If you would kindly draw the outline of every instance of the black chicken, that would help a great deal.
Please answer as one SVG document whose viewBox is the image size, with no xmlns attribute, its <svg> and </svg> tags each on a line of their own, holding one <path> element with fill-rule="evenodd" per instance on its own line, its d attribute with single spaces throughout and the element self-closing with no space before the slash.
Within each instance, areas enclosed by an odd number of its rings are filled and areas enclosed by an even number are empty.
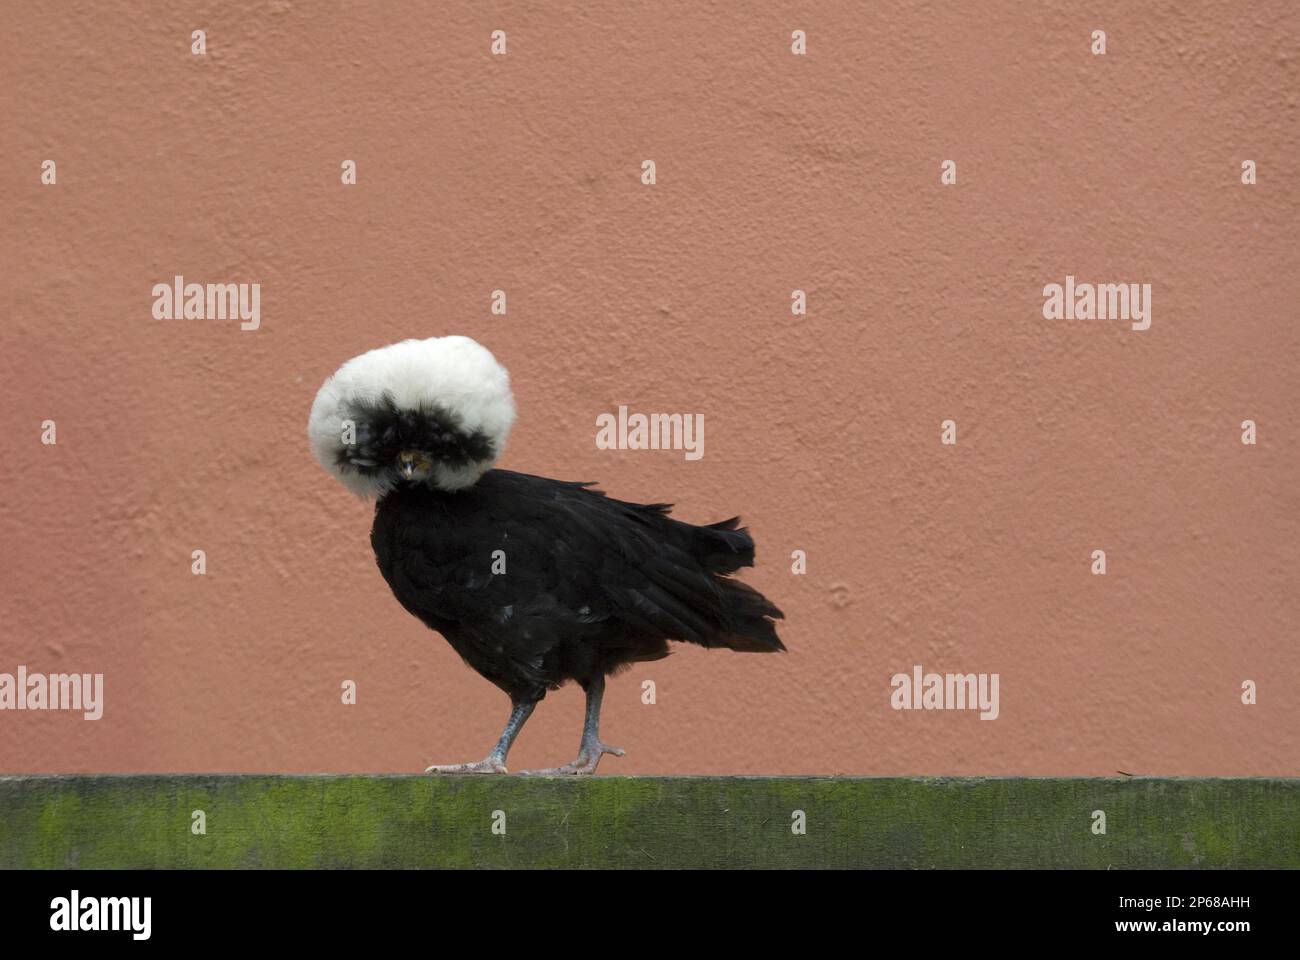
<svg viewBox="0 0 1300 960">
<path fill-rule="evenodd" d="M 380 570 L 403 607 L 444 636 L 466 662 L 510 696 L 513 710 L 498 743 L 483 761 L 427 768 L 434 773 L 504 773 L 507 754 L 520 729 L 546 692 L 571 679 L 580 682 L 588 700 L 579 756 L 574 762 L 538 774 L 593 774 L 602 755 L 624 753 L 598 739 L 599 714 L 606 676 L 629 664 L 666 657 L 669 639 L 740 651 L 771 652 L 785 649 L 773 627 L 781 612 L 758 591 L 726 575 L 753 563 L 754 543 L 735 518 L 703 527 L 673 520 L 666 504 L 639 505 L 611 499 L 587 485 L 489 468 L 501 452 L 515 414 L 507 374 L 486 349 L 464 336 L 406 341 L 371 351 L 348 362 L 321 387 L 308 427 L 316 459 L 355 493 L 378 498 L 371 539 Z"/>
</svg>

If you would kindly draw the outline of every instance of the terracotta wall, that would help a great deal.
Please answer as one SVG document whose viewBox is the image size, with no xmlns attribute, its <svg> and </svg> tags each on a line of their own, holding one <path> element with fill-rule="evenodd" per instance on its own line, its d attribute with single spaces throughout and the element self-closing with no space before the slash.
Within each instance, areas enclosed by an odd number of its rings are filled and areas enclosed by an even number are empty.
<svg viewBox="0 0 1300 960">
<path fill-rule="evenodd" d="M 504 467 L 592 481 L 622 499 L 673 500 L 688 521 L 744 515 L 760 546 L 750 580 L 785 608 L 786 656 L 745 656 L 687 648 L 612 681 L 603 732 L 629 752 L 603 774 L 1295 774 L 1300 741 L 1296 372 L 1298 349 L 1297 7 L 1288 0 L 1249 3 L 291 3 L 239 2 L 13 5 L 0 41 L 3 326 L 0 330 L 0 669 L 104 674 L 104 717 L 0 710 L 0 771 L 405 771 L 482 756 L 504 722 L 507 700 L 392 600 L 368 547 L 369 512 L 313 463 L 303 431 L 319 382 L 350 355 L 402 338 L 465 333 L 485 343 L 512 372 L 520 413 Z M 597 450 L 594 418 L 617 408 L 705 414 L 706 453 Z M 260 329 L 242 332 L 235 320 L 155 320 L 151 288 L 179 274 L 196 282 L 260 282 Z M 891 676 L 924 670 L 999 674 L 1000 715 L 891 709 Z M 1151 283 L 1151 323 L 1043 319 L 1044 284 L 1081 281 Z M 567 687 L 541 706 L 511 757 L 514 768 L 569 760 L 578 740 L 582 694 Z M 507 291 L 507 315 L 489 312 L 492 290 Z M 807 56 L 791 54 L 793 29 L 807 31 Z M 490 53 L 491 30 L 506 30 L 507 54 Z M 793 290 L 807 291 L 807 315 L 791 315 Z M 191 574 L 192 550 L 206 551 L 207 575 Z M 956 421 L 957 444 L 941 444 L 941 421 Z M 346 679 L 359 686 L 356 706 L 339 703 Z M 807 574 L 791 574 L 793 550 L 807 551 Z M 191 53 L 192 30 L 206 30 L 207 54 Z M 956 161 L 957 184 L 940 183 L 943 161 Z M 641 703 L 642 680 L 656 682 L 657 703 Z M 1095 549 L 1106 550 L 1107 574 L 1091 573 Z"/>
</svg>

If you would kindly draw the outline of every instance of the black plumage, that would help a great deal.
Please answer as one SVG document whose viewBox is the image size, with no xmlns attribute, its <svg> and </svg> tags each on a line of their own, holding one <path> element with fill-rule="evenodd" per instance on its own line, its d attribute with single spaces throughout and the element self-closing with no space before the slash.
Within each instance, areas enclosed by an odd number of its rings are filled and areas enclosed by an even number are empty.
<svg viewBox="0 0 1300 960">
<path fill-rule="evenodd" d="M 634 504 L 610 498 L 585 483 L 566 482 L 494 468 L 468 489 L 446 493 L 426 484 L 400 485 L 378 501 L 371 537 L 380 570 L 399 601 L 411 613 L 442 635 L 469 665 L 508 694 L 514 704 L 534 704 L 569 679 L 596 693 L 596 715 L 604 677 L 631 663 L 666 657 L 670 639 L 739 651 L 772 652 L 785 649 L 773 626 L 781 611 L 755 589 L 727 575 L 753 563 L 755 544 L 736 518 L 702 527 L 672 519 L 667 504 Z"/>
<path fill-rule="evenodd" d="M 641 505 L 612 499 L 584 483 L 566 482 L 498 469 L 488 471 L 472 488 L 446 493 L 425 485 L 398 487 L 378 502 L 371 538 L 380 570 L 403 607 L 443 635 L 468 664 L 515 699 L 537 700 L 569 679 L 585 683 L 632 663 L 666 657 L 669 639 L 743 651 L 784 650 L 771 621 L 783 614 L 756 590 L 726 575 L 753 563 L 754 543 L 735 518 L 708 526 L 696 526 L 670 518 L 666 504 Z"/>
</svg>

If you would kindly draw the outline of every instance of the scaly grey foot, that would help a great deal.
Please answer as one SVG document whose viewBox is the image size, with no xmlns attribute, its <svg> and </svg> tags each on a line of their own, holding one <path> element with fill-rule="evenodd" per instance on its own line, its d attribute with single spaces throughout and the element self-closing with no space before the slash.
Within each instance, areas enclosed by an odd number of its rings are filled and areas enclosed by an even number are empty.
<svg viewBox="0 0 1300 960">
<path fill-rule="evenodd" d="M 426 768 L 425 773 L 444 775 L 449 774 L 502 774 L 509 773 L 504 763 L 491 757 L 490 757 L 480 761 L 449 765 L 433 765 Z"/>
<path fill-rule="evenodd" d="M 523 775 L 534 776 L 581 776 L 594 774 L 601 757 L 606 754 L 622 757 L 626 754 L 623 749 L 611 746 L 598 741 L 593 745 L 584 747 L 578 758 L 571 762 L 559 767 L 537 770 L 522 771 Z"/>
</svg>

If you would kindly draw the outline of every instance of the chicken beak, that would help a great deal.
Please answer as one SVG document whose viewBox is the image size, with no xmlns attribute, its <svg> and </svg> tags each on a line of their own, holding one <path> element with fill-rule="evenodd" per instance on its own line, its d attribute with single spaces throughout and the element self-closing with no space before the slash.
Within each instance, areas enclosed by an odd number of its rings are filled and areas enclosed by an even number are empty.
<svg viewBox="0 0 1300 960">
<path fill-rule="evenodd" d="M 426 472 L 431 466 L 428 457 L 420 451 L 409 450 L 400 452 L 398 459 L 398 468 L 404 479 L 411 480 L 419 473 Z"/>
</svg>

